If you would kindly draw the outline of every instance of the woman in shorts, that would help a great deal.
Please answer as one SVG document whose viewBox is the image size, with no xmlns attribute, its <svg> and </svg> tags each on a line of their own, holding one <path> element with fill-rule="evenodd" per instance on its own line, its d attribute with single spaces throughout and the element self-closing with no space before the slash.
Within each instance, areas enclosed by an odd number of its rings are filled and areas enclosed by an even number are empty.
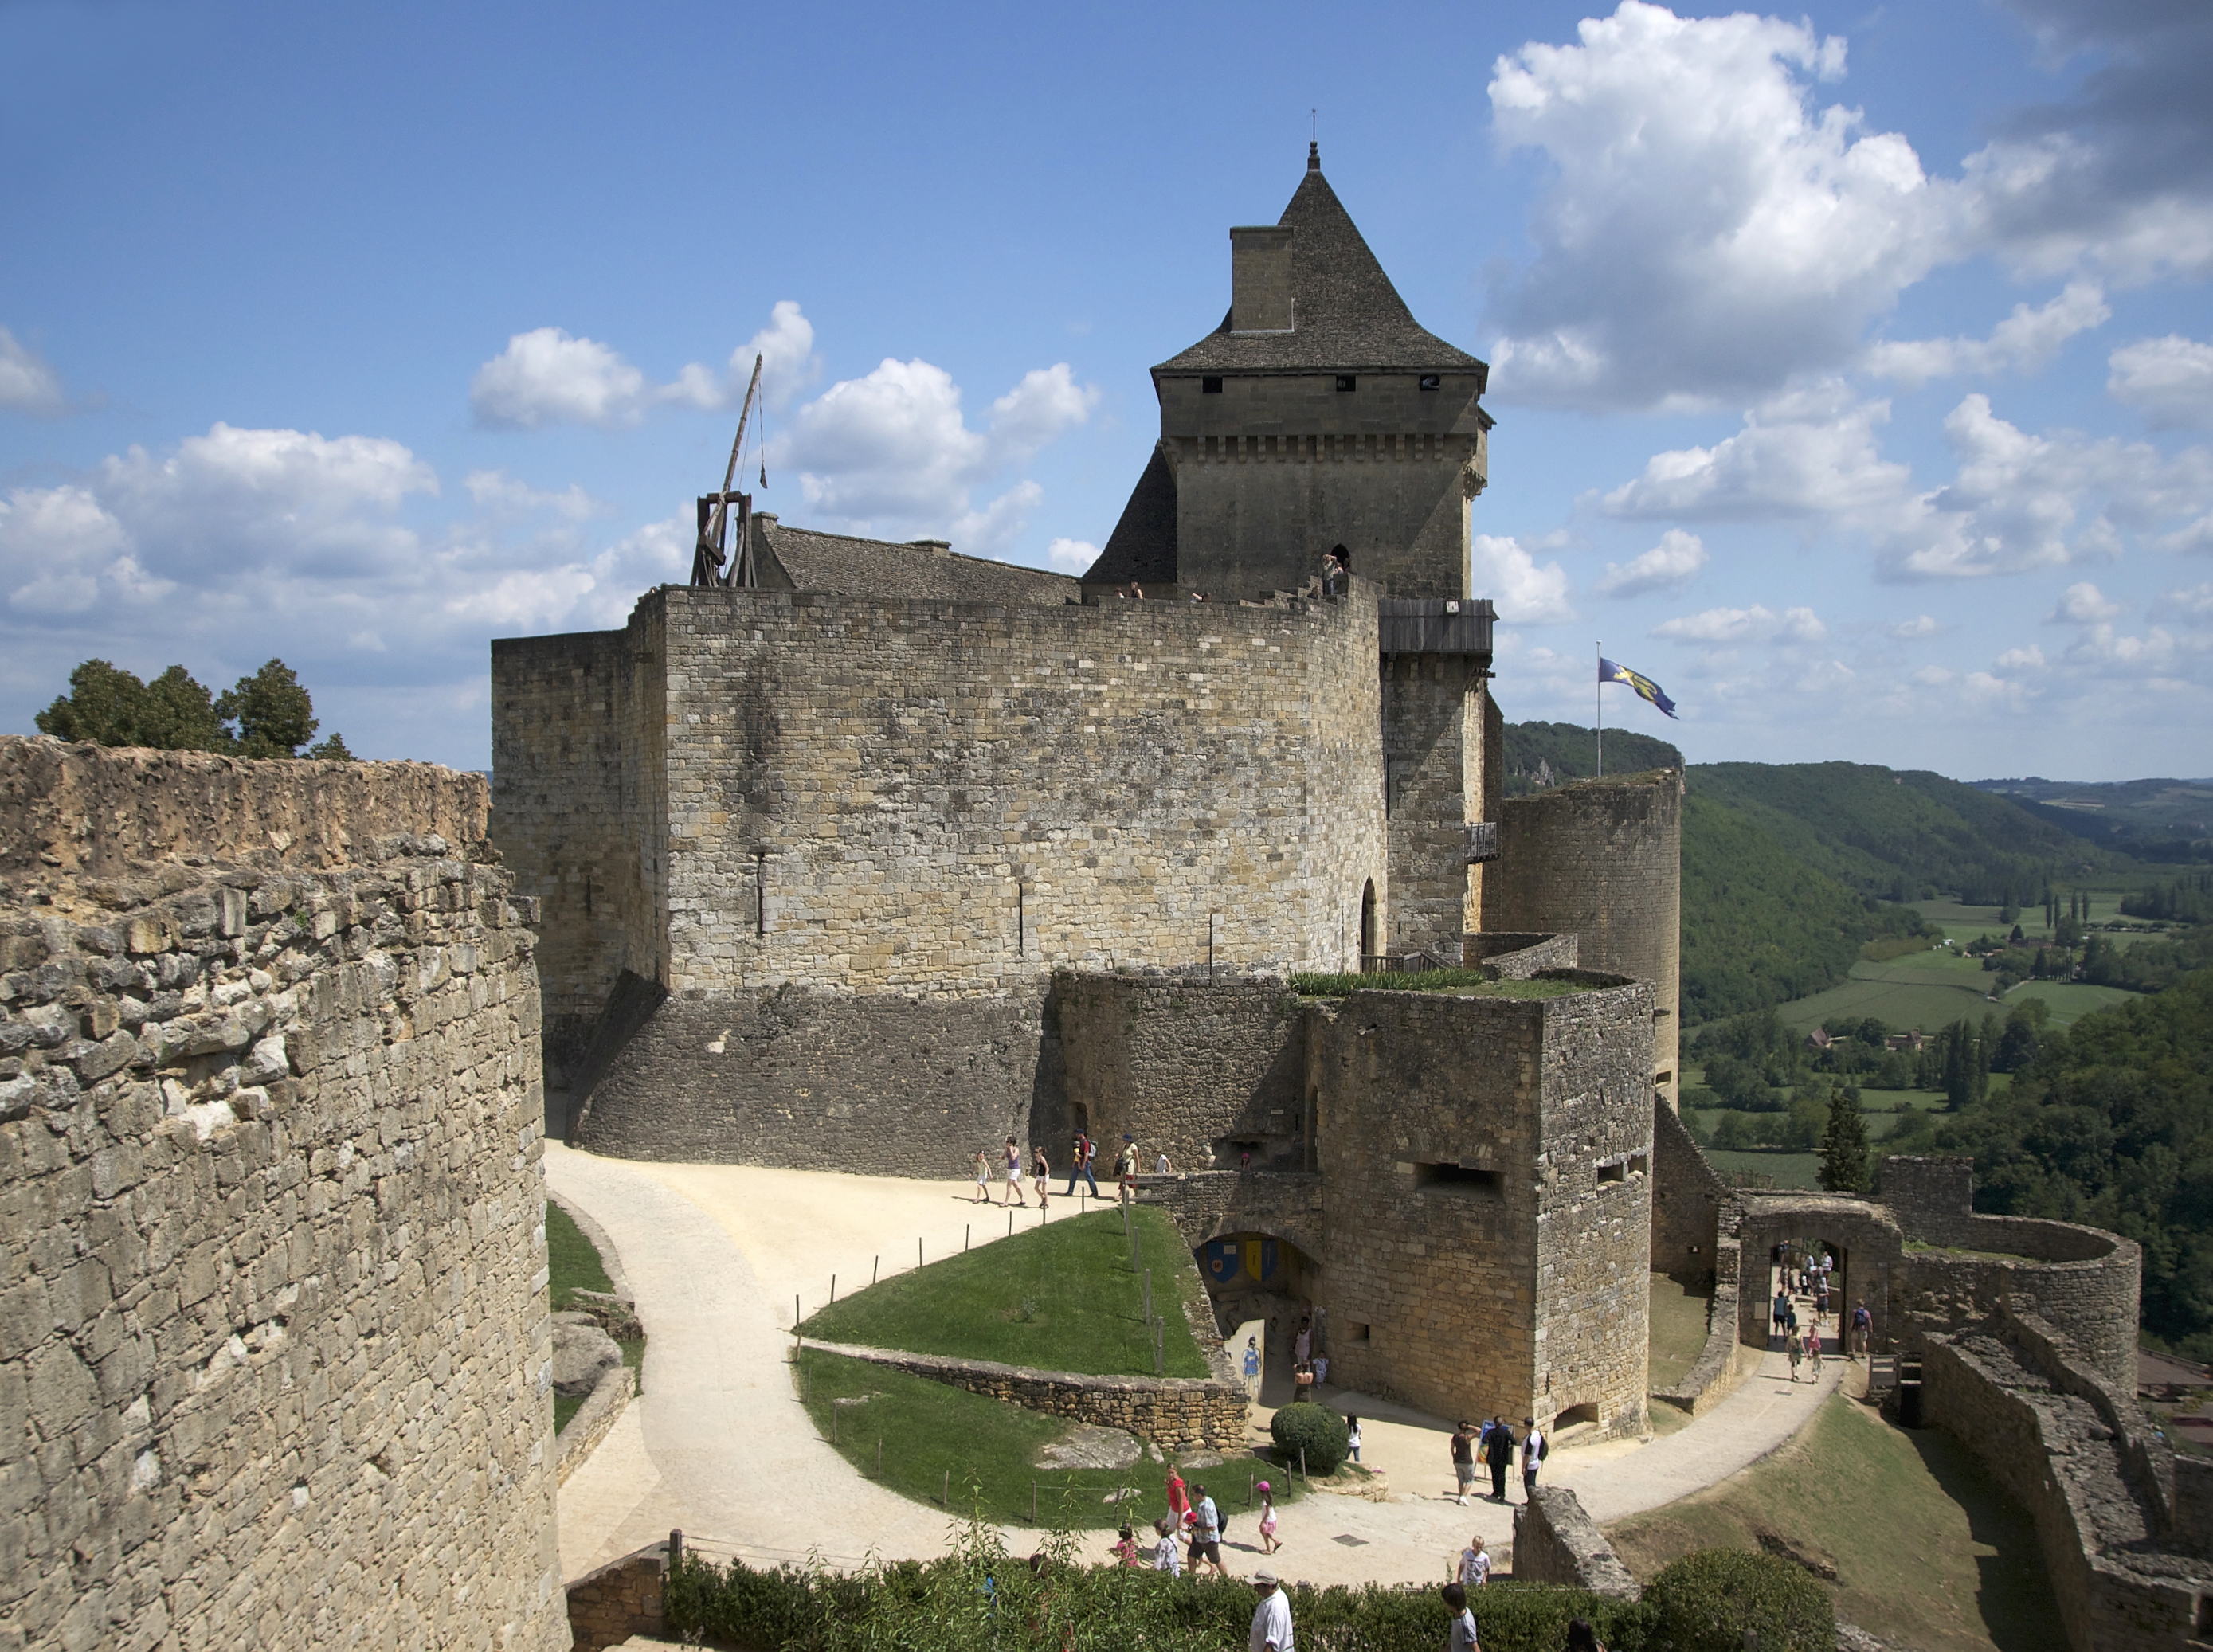
<svg viewBox="0 0 2213 1652">
<path fill-rule="evenodd" d="M 1027 1205 L 1027 1199 L 1021 1188 L 1024 1174 L 1020 1149 L 1012 1137 L 1005 1140 L 1004 1156 L 1007 1197 L 1006 1203 L 1010 1205 L 1018 1203 Z"/>
</svg>

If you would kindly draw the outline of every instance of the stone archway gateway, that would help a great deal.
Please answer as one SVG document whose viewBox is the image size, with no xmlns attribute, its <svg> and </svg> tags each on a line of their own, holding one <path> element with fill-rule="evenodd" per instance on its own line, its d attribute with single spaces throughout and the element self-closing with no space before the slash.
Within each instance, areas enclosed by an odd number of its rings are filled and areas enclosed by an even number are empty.
<svg viewBox="0 0 2213 1652">
<path fill-rule="evenodd" d="M 1779 1271 L 1788 1259 L 1824 1247 L 1838 1260 L 1834 1278 L 1843 1285 L 1841 1307 L 1832 1299 L 1832 1313 L 1840 1318 L 1864 1299 L 1875 1320 L 1873 1346 L 1882 1346 L 1887 1336 L 1891 1284 L 1904 1250 L 1904 1234 L 1887 1208 L 1843 1195 L 1754 1194 L 1743 1197 L 1743 1219 L 1739 1232 L 1742 1283 L 1738 1298 L 1738 1340 L 1745 1345 L 1763 1349 L 1771 1346 L 1772 1304 Z"/>
</svg>

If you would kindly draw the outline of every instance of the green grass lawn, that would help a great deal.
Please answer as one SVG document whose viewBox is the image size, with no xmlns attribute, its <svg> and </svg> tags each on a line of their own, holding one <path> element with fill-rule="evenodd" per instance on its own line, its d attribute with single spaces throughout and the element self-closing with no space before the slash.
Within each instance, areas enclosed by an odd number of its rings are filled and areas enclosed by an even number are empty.
<svg viewBox="0 0 2213 1652">
<path fill-rule="evenodd" d="M 1838 1615 L 1869 1631 L 1927 1652 L 2062 1652 L 2067 1644 L 2028 1514 L 2001 1490 L 1966 1448 L 1937 1429 L 1905 1430 L 1890 1427 L 1855 1401 L 1838 1395 L 1797 1438 L 1760 1463 L 1693 1497 L 1618 1523 L 1607 1530 L 1618 1551 L 1641 1581 L 1685 1552 L 1710 1547 L 1755 1548 L 1762 1528 L 1826 1551 L 1837 1563 L 1840 1582 L 1832 1588 Z"/>
<path fill-rule="evenodd" d="M 613 1283 L 596 1249 L 565 1211 L 549 1200 L 545 1207 L 549 1260 L 549 1287 L 552 1312 L 564 1311 L 570 1306 L 570 1292 L 580 1289 L 606 1293 L 613 1290 Z M 564 1428 L 587 1397 L 555 1396 L 556 1433 Z M 625 1362 L 635 1371 L 641 1369 L 645 1338 L 620 1340 Z"/>
<path fill-rule="evenodd" d="M 1141 1284 L 1119 1210 L 1060 1218 L 864 1289 L 819 1311 L 801 1327 L 807 1338 L 1096 1375 L 1155 1375 L 1153 1344 L 1143 1319 Z M 1181 1304 L 1194 1301 L 1203 1322 L 1210 1315 L 1191 1253 L 1164 1211 L 1142 1205 L 1133 1210 L 1143 1268 L 1150 1271 L 1154 1311 L 1166 1319 L 1165 1375 L 1202 1378 L 1210 1374 Z"/>
<path fill-rule="evenodd" d="M 949 1479 L 951 1513 L 966 1517 L 976 1508 L 987 1521 L 1030 1525 L 1033 1488 L 1037 1523 L 1078 1529 L 1149 1522 L 1166 1512 L 1164 1465 L 1149 1454 L 1125 1469 L 1046 1470 L 1034 1466 L 1040 1452 L 1070 1431 L 1069 1422 L 912 1375 L 808 1349 L 793 1372 L 807 1410 L 820 1435 L 835 1447 L 863 1474 L 876 1476 L 881 1442 L 881 1478 L 887 1486 L 919 1503 L 940 1505 Z M 1186 1479 L 1205 1483 L 1230 1521 L 1228 1542 L 1253 1545 L 1257 1533 L 1248 1497 L 1254 1479 L 1270 1479 L 1281 1505 L 1304 1495 L 1295 1481 L 1257 1456 L 1241 1453 L 1219 1465 L 1184 1470 Z M 1125 1489 L 1135 1497 L 1109 1501 Z"/>
<path fill-rule="evenodd" d="M 1430 991 L 1464 996 L 1532 1000 L 1545 1000 L 1594 990 L 1588 985 L 1560 979 L 1491 979 L 1478 969 L 1447 969 L 1393 973 L 1295 973 L 1289 978 L 1291 990 L 1304 997 L 1344 997 L 1359 991 Z"/>
<path fill-rule="evenodd" d="M 1718 1170 L 1760 1173 L 1774 1177 L 1778 1188 L 1814 1189 L 1819 1186 L 1816 1176 L 1821 1160 L 1817 1153 L 1771 1152 L 1707 1149 L 1705 1156 Z"/>
</svg>

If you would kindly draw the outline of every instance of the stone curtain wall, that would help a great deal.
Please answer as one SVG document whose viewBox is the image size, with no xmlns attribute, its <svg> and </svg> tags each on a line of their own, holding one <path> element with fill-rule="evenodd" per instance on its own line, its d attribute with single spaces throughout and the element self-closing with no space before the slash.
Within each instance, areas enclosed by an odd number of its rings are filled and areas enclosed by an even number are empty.
<svg viewBox="0 0 2213 1652">
<path fill-rule="evenodd" d="M 1655 985 L 1655 1080 L 1671 1106 L 1676 1103 L 1680 1001 L 1680 846 L 1682 777 L 1677 771 L 1581 782 L 1502 804 L 1501 857 L 1485 868 L 1484 929 L 1577 934 L 1582 966 L 1650 981 Z"/>
<path fill-rule="evenodd" d="M 1204 965 L 1247 966 L 1343 967 L 1351 956 L 1363 880 L 1384 886 L 1375 600 L 1366 587 L 1338 602 L 1265 608 L 1128 602 L 1052 608 L 664 588 L 639 610 L 665 615 L 668 641 L 669 987 L 722 994 L 784 984 L 840 991 L 998 991 L 1010 977 L 1068 966 Z M 765 936 L 753 896 L 757 884 L 769 894 Z"/>
<path fill-rule="evenodd" d="M 426 839 L 353 846 L 365 864 L 338 870 L 168 863 L 82 881 L 59 875 L 13 881 L 0 928 L 0 1454 L 17 1522 L 0 1564 L 0 1641 L 34 1647 L 566 1646 L 556 1544 L 537 1039 L 539 1009 L 526 903 L 509 901 L 506 875 Z M 242 780 L 240 795 L 269 801 L 293 773 L 312 801 L 327 765 L 266 764 Z M 115 754 L 118 774 L 145 776 L 138 753 Z"/>
<path fill-rule="evenodd" d="M 97 875 L 128 869 L 135 861 L 191 856 L 230 860 L 274 856 L 288 863 L 325 868 L 356 860 L 375 839 L 397 833 L 439 835 L 457 849 L 485 838 L 488 792 L 483 777 L 420 763 L 257 762 L 198 753 L 108 748 L 48 738 L 0 735 L 0 875 L 38 877 L 70 870 Z"/>
<path fill-rule="evenodd" d="M 566 1612 L 574 1652 L 604 1652 L 640 1636 L 659 1638 L 666 1634 L 665 1598 L 669 1545 L 655 1544 L 592 1572 L 567 1588 Z"/>
<path fill-rule="evenodd" d="M 650 828 L 658 786 L 645 754 L 661 737 L 659 678 L 650 625 L 641 617 L 630 631 L 495 641 L 491 647 L 493 715 L 493 832 L 523 893 L 540 902 L 539 963 L 545 997 L 546 1062 L 553 1082 L 570 1083 L 595 1021 L 625 967 L 650 981 L 662 978 L 661 883 L 666 851 Z"/>
<path fill-rule="evenodd" d="M 804 1344 L 809 1349 L 865 1361 L 1043 1412 L 1130 1432 L 1171 1448 L 1235 1450 L 1245 1445 L 1247 1400 L 1241 1383 L 1204 1379 L 1161 1379 L 1092 1375 L 818 1341 Z"/>
<path fill-rule="evenodd" d="M 576 1143 L 591 1150 L 637 1159 L 742 1163 L 918 1177 L 963 1176 L 978 1147 L 997 1158 L 1008 1135 L 1027 1146 L 1035 1116 L 1063 1117 L 1058 1047 L 1042 1014 L 1046 983 L 1033 980 L 998 997 L 854 996 L 775 989 L 673 997 L 661 1003 L 613 1060 L 574 1130 Z M 1046 1137 L 1055 1164 L 1064 1165 L 1065 1146 L 1057 1125 Z"/>
<path fill-rule="evenodd" d="M 1687 1283 L 1714 1276 L 1720 1206 L 1727 1197 L 1727 1188 L 1674 1109 L 1658 1099 L 1654 1107 L 1651 1267 Z"/>
<path fill-rule="evenodd" d="M 1542 1217 L 1539 1240 L 1535 1314 L 1540 1340 L 1536 1375 L 1545 1411 L 1592 1405 L 1602 1432 L 1616 1435 L 1641 1433 L 1646 1419 L 1654 1102 L 1650 1088 L 1653 990 L 1643 981 L 1548 1001 L 1544 1004 L 1544 1086 L 1539 1165 Z"/>
<path fill-rule="evenodd" d="M 1278 978 L 1216 981 L 1140 975 L 1116 976 L 1070 973 L 1056 978 L 1053 1001 L 1065 1061 L 1070 1111 L 1101 1145 L 1100 1174 L 1106 1173 L 1126 1131 L 1137 1139 L 1142 1169 L 1149 1173 L 1163 1147 L 1178 1169 L 1189 1172 L 1238 1167 L 1238 1151 L 1228 1146 L 1217 1161 L 1217 1144 L 1245 1140 L 1258 1144 L 1254 1164 L 1273 1169 L 1310 1169 L 1303 1003 Z M 1047 1143 L 1058 1163 L 1068 1149 L 1064 1141 Z"/>
</svg>

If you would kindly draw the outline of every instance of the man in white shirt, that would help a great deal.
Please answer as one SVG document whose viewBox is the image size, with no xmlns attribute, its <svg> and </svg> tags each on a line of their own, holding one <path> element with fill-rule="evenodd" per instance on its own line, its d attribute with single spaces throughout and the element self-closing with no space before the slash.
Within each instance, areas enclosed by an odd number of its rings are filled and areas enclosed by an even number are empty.
<svg viewBox="0 0 2213 1652">
<path fill-rule="evenodd" d="M 1294 1631 L 1289 1606 L 1272 1570 L 1262 1570 L 1253 1574 L 1253 1582 L 1259 1594 L 1248 1638 L 1248 1652 L 1294 1652 Z"/>
<path fill-rule="evenodd" d="M 1521 1443 L 1522 1464 L 1526 1497 L 1533 1497 L 1536 1486 L 1540 1464 L 1547 1454 L 1548 1447 L 1543 1432 L 1531 1418 L 1525 1418 L 1526 1433 Z"/>
</svg>

